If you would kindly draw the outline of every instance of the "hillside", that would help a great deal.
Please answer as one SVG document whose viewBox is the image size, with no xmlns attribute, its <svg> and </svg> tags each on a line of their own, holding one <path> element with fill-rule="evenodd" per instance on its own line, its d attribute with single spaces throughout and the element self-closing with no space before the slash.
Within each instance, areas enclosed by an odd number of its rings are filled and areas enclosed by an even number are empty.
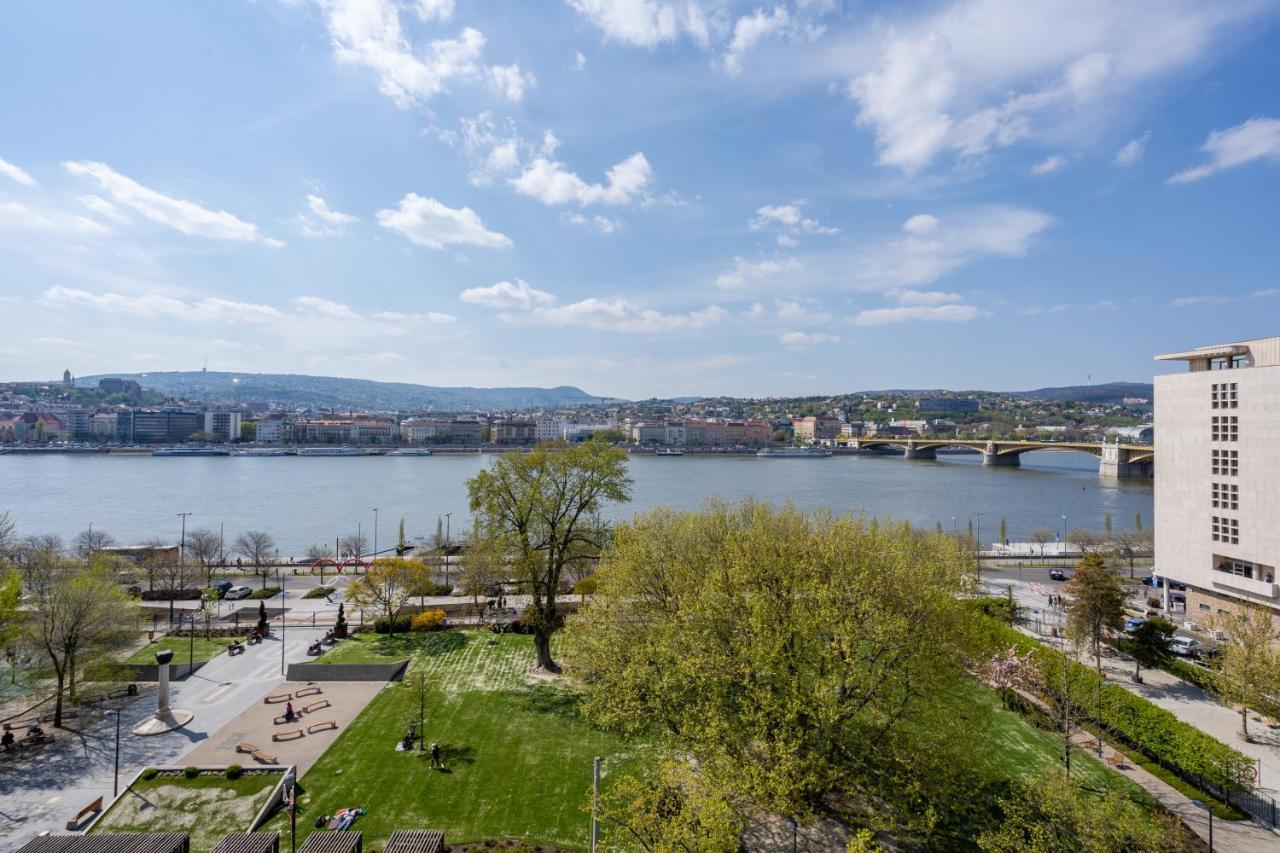
<svg viewBox="0 0 1280 853">
<path fill-rule="evenodd" d="M 1052 387 L 1023 392 L 1013 392 L 1012 396 L 1032 398 L 1060 402 L 1076 402 L 1105 404 L 1112 403 L 1119 403 L 1126 397 L 1153 399 L 1154 392 L 1152 383 L 1113 382 L 1095 385 Z"/>
<path fill-rule="evenodd" d="M 290 407 L 310 406 L 374 411 L 421 410 L 504 410 L 588 404 L 601 401 L 576 387 L 562 386 L 551 388 L 521 387 L 480 388 L 464 387 L 442 387 L 358 379 L 287 374 L 267 374 L 185 371 L 136 374 L 111 374 L 77 377 L 76 386 L 96 387 L 98 380 L 107 376 L 137 381 L 144 389 L 152 389 L 174 397 L 207 402 L 268 402 Z"/>
</svg>

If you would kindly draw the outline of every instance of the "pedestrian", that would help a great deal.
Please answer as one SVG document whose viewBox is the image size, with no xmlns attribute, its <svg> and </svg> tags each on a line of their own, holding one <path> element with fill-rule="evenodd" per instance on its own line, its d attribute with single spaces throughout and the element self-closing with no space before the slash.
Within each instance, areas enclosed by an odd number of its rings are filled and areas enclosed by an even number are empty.
<svg viewBox="0 0 1280 853">
<path fill-rule="evenodd" d="M 431 767 L 434 769 L 438 768 L 443 769 L 443 765 L 441 759 L 441 750 L 439 744 L 436 742 L 432 742 L 430 746 Z"/>
</svg>

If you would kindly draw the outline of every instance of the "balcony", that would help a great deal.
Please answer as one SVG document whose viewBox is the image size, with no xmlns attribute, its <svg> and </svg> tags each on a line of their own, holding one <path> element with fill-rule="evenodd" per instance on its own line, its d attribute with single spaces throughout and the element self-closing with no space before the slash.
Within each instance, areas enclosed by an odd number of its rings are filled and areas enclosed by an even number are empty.
<svg viewBox="0 0 1280 853">
<path fill-rule="evenodd" d="M 1235 591 L 1248 593 L 1254 596 L 1269 599 L 1275 599 L 1279 593 L 1276 583 L 1258 579 L 1252 579 L 1216 570 L 1211 573 L 1213 586 Z"/>
</svg>

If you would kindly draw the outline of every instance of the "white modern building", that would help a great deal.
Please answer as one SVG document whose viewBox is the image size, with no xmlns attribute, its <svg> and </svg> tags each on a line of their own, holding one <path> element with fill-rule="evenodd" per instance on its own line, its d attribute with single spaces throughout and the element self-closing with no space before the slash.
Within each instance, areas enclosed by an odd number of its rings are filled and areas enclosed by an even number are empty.
<svg viewBox="0 0 1280 853">
<path fill-rule="evenodd" d="M 1155 377 L 1155 563 L 1158 574 L 1187 586 L 1187 619 L 1198 624 L 1233 612 L 1238 601 L 1261 603 L 1280 611 L 1276 569 L 1280 560 L 1280 409 L 1280 336 L 1201 348 L 1158 356 L 1158 360 L 1187 362 L 1188 371 Z"/>
</svg>

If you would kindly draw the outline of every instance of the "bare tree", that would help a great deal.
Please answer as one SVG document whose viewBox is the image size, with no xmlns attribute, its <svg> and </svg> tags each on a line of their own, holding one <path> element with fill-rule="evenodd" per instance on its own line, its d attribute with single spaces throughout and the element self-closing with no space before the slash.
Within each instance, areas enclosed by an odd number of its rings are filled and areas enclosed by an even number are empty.
<svg viewBox="0 0 1280 853">
<path fill-rule="evenodd" d="M 469 544 L 459 575 L 459 590 L 463 595 L 471 596 L 477 617 L 482 611 L 479 602 L 480 598 L 495 595 L 501 597 L 501 586 L 507 575 L 507 568 L 501 551 L 490 542 L 475 542 Z"/>
<path fill-rule="evenodd" d="M 173 624 L 175 601 L 178 595 L 192 586 L 201 572 L 198 566 L 175 559 L 163 559 L 156 561 L 153 578 L 155 585 L 169 599 L 169 611 L 168 616 L 169 626 Z"/>
<path fill-rule="evenodd" d="M 186 555 L 189 560 L 194 560 L 203 572 L 206 586 L 211 585 L 214 567 L 217 563 L 220 556 L 221 545 L 219 533 L 208 529 L 201 528 L 187 534 L 186 543 Z"/>
<path fill-rule="evenodd" d="M 7 511 L 0 511 L 0 560 L 7 560 L 18 546 L 18 539 L 15 524 Z"/>
<path fill-rule="evenodd" d="M 143 542 L 140 547 L 139 565 L 146 574 L 148 581 L 148 591 L 154 593 L 157 575 L 163 563 L 170 558 L 168 554 L 170 547 L 164 540 L 157 538 L 152 538 Z"/>
<path fill-rule="evenodd" d="M 314 563 L 319 560 L 326 559 L 332 559 L 334 555 L 332 548 L 326 544 L 315 543 L 308 546 L 304 552 L 305 558 L 309 563 Z"/>
<path fill-rule="evenodd" d="M 1068 532 L 1066 536 L 1067 543 L 1079 549 L 1082 555 L 1099 552 L 1103 541 L 1101 537 L 1093 531 L 1085 528 L 1077 528 Z"/>
<path fill-rule="evenodd" d="M 362 534 L 352 534 L 340 540 L 339 546 L 340 550 L 340 555 L 342 559 L 357 559 L 369 551 L 368 539 Z"/>
<path fill-rule="evenodd" d="M 255 573 L 262 578 L 262 587 L 265 591 L 270 571 L 270 556 L 275 547 L 274 539 L 268 533 L 261 531 L 247 531 L 236 538 L 233 549 L 247 561 Z"/>
<path fill-rule="evenodd" d="M 95 553 L 114 545 L 116 540 L 110 533 L 100 530 L 87 529 L 77 534 L 72 541 L 72 553 L 80 559 L 87 560 Z"/>
<path fill-rule="evenodd" d="M 1046 544 L 1054 539 L 1054 535 L 1052 531 L 1044 527 L 1038 527 L 1029 532 L 1028 537 L 1031 542 L 1037 544 L 1039 548 L 1039 553 L 1042 563 L 1044 562 L 1044 548 Z"/>
</svg>

